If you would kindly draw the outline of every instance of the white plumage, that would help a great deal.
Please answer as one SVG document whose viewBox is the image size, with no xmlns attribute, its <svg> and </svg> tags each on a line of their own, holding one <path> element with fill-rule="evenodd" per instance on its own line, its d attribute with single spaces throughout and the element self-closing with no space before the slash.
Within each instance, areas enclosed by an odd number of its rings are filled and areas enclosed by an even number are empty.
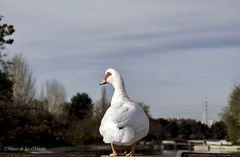
<svg viewBox="0 0 240 157">
<path fill-rule="evenodd" d="M 149 128 L 149 120 L 142 108 L 136 103 L 130 100 L 126 92 L 123 80 L 120 74 L 114 69 L 110 68 L 105 73 L 104 79 L 100 85 L 108 83 L 112 84 L 115 90 L 112 98 L 111 105 L 106 112 L 101 122 L 101 125 L 99 129 L 100 133 L 103 137 L 104 142 L 119 145 L 132 145 L 147 135 Z M 135 146 L 134 148 L 134 154 L 135 152 Z M 113 153 L 114 155 L 114 148 Z"/>
<path fill-rule="evenodd" d="M 149 123 L 147 118 L 141 107 L 137 104 L 133 102 L 120 102 L 113 105 L 111 105 L 105 114 L 102 120 L 100 128 L 100 132 L 104 139 L 103 139 L 105 143 L 113 143 L 119 145 L 130 145 L 138 141 L 142 138 L 147 135 L 148 131 L 148 127 Z"/>
</svg>

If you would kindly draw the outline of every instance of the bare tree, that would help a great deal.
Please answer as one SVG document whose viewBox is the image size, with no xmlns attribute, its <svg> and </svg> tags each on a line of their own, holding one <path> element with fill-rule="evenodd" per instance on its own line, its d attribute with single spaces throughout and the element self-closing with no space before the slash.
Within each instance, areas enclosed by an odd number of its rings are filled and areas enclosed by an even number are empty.
<svg viewBox="0 0 240 157">
<path fill-rule="evenodd" d="M 153 118 L 152 117 L 150 113 L 150 106 L 146 104 L 143 102 L 139 102 L 138 104 L 140 105 L 146 114 L 149 118 Z"/>
<path fill-rule="evenodd" d="M 46 81 L 45 88 L 46 89 L 42 91 L 42 97 L 45 101 L 45 107 L 48 111 L 52 113 L 56 113 L 57 114 L 62 112 L 66 97 L 66 91 L 64 86 L 58 81 L 54 79 L 52 80 L 50 80 Z"/>
<path fill-rule="evenodd" d="M 13 96 L 14 104 L 17 105 L 28 105 L 32 103 L 35 97 L 36 92 L 35 87 L 35 78 L 33 78 L 32 71 L 31 71 L 27 62 L 25 58 L 20 54 L 21 55 L 15 55 L 11 60 L 12 65 L 9 69 L 12 76 L 13 82 Z"/>
<path fill-rule="evenodd" d="M 110 105 L 110 103 L 107 98 L 106 87 L 103 87 L 101 93 L 101 98 L 100 100 L 96 102 L 96 105 L 94 111 L 95 116 L 98 124 L 100 125 L 101 121 L 102 118 L 109 107 Z"/>
</svg>

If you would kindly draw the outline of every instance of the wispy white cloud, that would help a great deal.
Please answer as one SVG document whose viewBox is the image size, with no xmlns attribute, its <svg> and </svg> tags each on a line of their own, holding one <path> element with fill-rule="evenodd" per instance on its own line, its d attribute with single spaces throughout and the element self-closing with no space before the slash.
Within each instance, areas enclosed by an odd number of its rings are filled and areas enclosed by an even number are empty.
<svg viewBox="0 0 240 157">
<path fill-rule="evenodd" d="M 193 105 L 201 105 L 202 99 L 206 96 L 210 96 L 213 105 L 217 106 L 216 111 L 212 111 L 211 118 L 217 119 L 217 114 L 226 103 L 227 98 L 232 86 L 238 82 L 240 77 L 235 68 L 240 66 L 238 60 L 240 56 L 240 22 L 239 9 L 240 1 L 220 1 L 216 0 L 210 1 L 205 0 L 201 1 L 162 1 L 154 0 L 150 1 L 140 0 L 103 1 L 85 0 L 62 1 L 57 0 L 47 1 L 38 1 L 24 0 L 20 1 L 2 0 L 0 8 L 0 14 L 5 16 L 4 20 L 14 25 L 16 29 L 14 35 L 15 43 L 8 47 L 8 52 L 15 53 L 22 52 L 31 64 L 39 86 L 47 79 L 55 78 L 65 83 L 69 98 L 78 91 L 86 91 L 95 100 L 99 98 L 100 89 L 97 85 L 107 67 L 115 67 L 123 73 L 130 96 L 135 100 L 150 104 L 154 116 L 175 116 L 201 118 L 201 107 Z"/>
</svg>

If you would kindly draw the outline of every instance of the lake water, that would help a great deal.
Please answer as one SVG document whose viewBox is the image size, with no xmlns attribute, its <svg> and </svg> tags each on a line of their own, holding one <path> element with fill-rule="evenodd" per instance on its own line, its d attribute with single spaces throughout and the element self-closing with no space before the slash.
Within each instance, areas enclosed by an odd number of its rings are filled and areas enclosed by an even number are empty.
<svg viewBox="0 0 240 157">
<path fill-rule="evenodd" d="M 99 154 L 95 152 L 74 152 L 56 153 L 49 153 L 45 154 L 33 153 L 16 153 L 18 152 L 12 153 L 2 152 L 0 155 L 2 157 L 11 157 L 15 156 L 20 157 L 41 157 L 45 156 L 50 157 L 82 157 L 102 157 L 100 156 L 105 154 Z M 158 154 L 152 156 L 156 157 L 181 157 L 181 151 L 163 151 L 162 153 L 157 155 Z M 147 156 L 147 154 L 144 155 Z M 106 153 L 105 155 L 107 155 Z"/>
<path fill-rule="evenodd" d="M 101 157 L 101 155 L 109 155 L 111 151 L 111 147 L 108 145 L 79 145 L 81 146 L 67 147 L 61 147 L 49 148 L 49 149 L 42 147 L 15 147 L 11 146 L 7 147 L 4 147 L 3 152 L 0 152 L 0 156 L 3 157 L 15 156 L 26 157 L 24 156 L 30 157 L 28 156 L 35 157 L 46 156 L 51 157 L 49 156 L 58 157 L 68 157 L 72 156 L 79 157 Z M 181 153 L 184 151 L 162 150 L 155 150 L 149 149 L 147 146 L 147 149 L 142 148 L 142 149 L 137 150 L 137 153 L 142 153 L 146 155 L 150 154 L 154 154 L 154 157 L 181 157 Z M 125 147 L 121 148 L 120 146 L 119 151 L 119 152 L 123 152 L 125 151 Z M 129 149 L 128 152 L 130 151 Z"/>
</svg>

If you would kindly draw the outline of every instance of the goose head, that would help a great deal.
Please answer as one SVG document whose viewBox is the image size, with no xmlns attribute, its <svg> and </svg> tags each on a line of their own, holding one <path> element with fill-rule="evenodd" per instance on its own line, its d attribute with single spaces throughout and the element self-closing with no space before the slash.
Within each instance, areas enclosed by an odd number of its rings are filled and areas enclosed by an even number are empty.
<svg viewBox="0 0 240 157">
<path fill-rule="evenodd" d="M 102 85 L 107 84 L 111 84 L 114 88 L 115 89 L 114 92 L 111 103 L 111 105 L 117 103 L 115 102 L 124 101 L 130 101 L 130 99 L 129 99 L 125 89 L 124 82 L 119 72 L 112 68 L 110 68 L 106 70 L 103 81 L 99 84 Z"/>
<path fill-rule="evenodd" d="M 112 84 L 114 86 L 116 84 L 122 83 L 122 79 L 120 74 L 114 69 L 112 68 L 108 68 L 110 69 L 107 69 L 105 73 L 104 78 L 101 82 L 100 85 L 108 84 Z"/>
</svg>

